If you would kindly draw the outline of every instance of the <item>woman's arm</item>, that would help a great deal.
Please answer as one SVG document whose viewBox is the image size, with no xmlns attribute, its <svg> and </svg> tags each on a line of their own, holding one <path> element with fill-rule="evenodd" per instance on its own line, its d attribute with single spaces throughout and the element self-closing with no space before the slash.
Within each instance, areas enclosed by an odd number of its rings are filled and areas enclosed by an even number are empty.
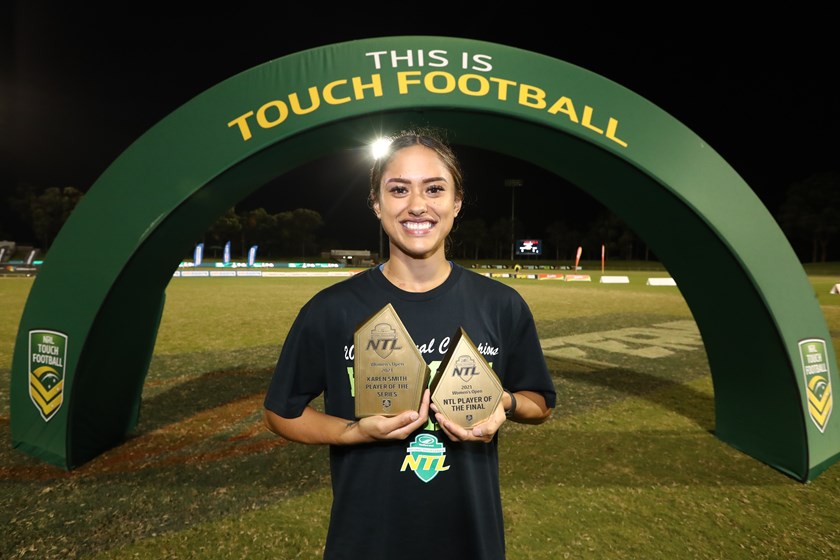
<svg viewBox="0 0 840 560">
<path fill-rule="evenodd" d="M 553 409 L 549 408 L 542 394 L 531 391 L 519 391 L 512 394 L 505 391 L 502 401 L 503 406 L 506 411 L 511 409 L 512 405 L 512 397 L 516 403 L 513 414 L 507 418 L 520 423 L 531 424 L 539 424 L 545 422 L 551 415 Z"/>
<path fill-rule="evenodd" d="M 427 388 L 424 394 L 419 411 L 406 411 L 393 417 L 373 416 L 352 421 L 323 413 L 307 405 L 301 415 L 295 418 L 284 418 L 269 410 L 264 410 L 264 423 L 270 431 L 290 441 L 309 444 L 351 445 L 389 439 L 404 439 L 427 422 L 430 396 Z"/>
</svg>

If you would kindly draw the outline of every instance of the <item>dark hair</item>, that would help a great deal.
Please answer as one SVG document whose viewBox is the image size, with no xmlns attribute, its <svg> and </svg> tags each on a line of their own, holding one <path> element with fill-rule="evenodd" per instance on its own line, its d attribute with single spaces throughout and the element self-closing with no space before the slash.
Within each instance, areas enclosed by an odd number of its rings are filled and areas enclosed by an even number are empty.
<svg viewBox="0 0 840 560">
<path fill-rule="evenodd" d="M 370 189 L 368 202 L 371 205 L 377 201 L 383 172 L 394 156 L 399 150 L 416 145 L 422 145 L 434 151 L 447 168 L 453 178 L 455 199 L 460 201 L 464 200 L 463 176 L 459 161 L 453 151 L 440 132 L 435 129 L 425 128 L 402 131 L 392 138 L 386 154 L 376 160 L 373 165 L 370 172 Z"/>
</svg>

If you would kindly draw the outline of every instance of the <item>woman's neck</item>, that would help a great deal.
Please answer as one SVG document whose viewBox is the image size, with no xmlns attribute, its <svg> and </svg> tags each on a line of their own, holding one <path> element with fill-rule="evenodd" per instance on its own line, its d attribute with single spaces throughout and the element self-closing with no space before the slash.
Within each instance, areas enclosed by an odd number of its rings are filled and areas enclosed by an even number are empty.
<svg viewBox="0 0 840 560">
<path fill-rule="evenodd" d="M 451 272 L 452 265 L 443 254 L 425 259 L 417 259 L 402 255 L 392 255 L 382 268 L 383 275 L 395 286 L 405 291 L 419 293 L 426 292 L 439 286 L 445 282 Z"/>
</svg>

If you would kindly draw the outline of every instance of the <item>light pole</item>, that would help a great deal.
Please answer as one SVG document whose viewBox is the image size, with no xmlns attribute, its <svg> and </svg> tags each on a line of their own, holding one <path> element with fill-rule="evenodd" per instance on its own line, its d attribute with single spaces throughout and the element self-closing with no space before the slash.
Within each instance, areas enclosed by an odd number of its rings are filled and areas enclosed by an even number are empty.
<svg viewBox="0 0 840 560">
<path fill-rule="evenodd" d="M 524 181 L 520 179 L 507 179 L 504 184 L 507 187 L 511 188 L 512 197 L 511 206 L 511 254 L 510 261 L 514 262 L 515 238 L 515 189 L 524 185 Z"/>
</svg>

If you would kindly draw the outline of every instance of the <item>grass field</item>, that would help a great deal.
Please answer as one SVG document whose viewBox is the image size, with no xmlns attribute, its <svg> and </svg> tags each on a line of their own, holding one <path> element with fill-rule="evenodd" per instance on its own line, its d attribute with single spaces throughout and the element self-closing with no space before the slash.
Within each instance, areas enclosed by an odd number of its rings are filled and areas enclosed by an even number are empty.
<svg viewBox="0 0 840 560">
<path fill-rule="evenodd" d="M 510 560 L 570 558 L 840 558 L 840 465 L 834 465 L 812 482 L 803 485 L 714 438 L 714 400 L 707 360 L 688 307 L 677 288 L 645 286 L 651 271 L 609 271 L 630 276 L 630 285 L 506 279 L 531 305 L 558 391 L 558 405 L 552 418 L 543 426 L 504 425 L 500 438 L 502 488 Z M 300 306 L 316 291 L 337 280 L 325 278 L 175 278 L 168 287 L 166 307 L 144 392 L 141 420 L 136 432 L 123 444 L 68 474 L 10 448 L 8 390 L 14 338 L 31 279 L 0 278 L 0 388 L 0 469 L 0 558 L 74 558 L 107 559 L 142 558 L 320 558 L 331 498 L 326 448 L 290 444 L 265 432 L 261 422 L 261 401 L 286 331 Z M 810 277 L 837 348 L 840 343 L 840 297 L 828 294 L 840 270 L 820 268 Z M 633 335 L 655 333 L 663 343 L 643 345 Z M 589 344 L 594 336 L 612 344 Z"/>
</svg>

